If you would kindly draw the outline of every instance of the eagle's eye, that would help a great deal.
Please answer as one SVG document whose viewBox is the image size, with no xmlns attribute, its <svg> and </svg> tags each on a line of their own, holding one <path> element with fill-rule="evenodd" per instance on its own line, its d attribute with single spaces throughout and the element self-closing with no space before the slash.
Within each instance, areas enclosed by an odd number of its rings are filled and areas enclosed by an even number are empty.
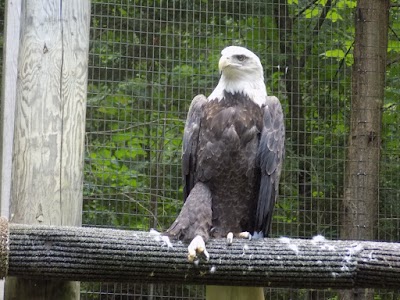
<svg viewBox="0 0 400 300">
<path fill-rule="evenodd" d="M 241 62 L 245 60 L 247 57 L 244 55 L 236 55 L 237 60 Z"/>
</svg>

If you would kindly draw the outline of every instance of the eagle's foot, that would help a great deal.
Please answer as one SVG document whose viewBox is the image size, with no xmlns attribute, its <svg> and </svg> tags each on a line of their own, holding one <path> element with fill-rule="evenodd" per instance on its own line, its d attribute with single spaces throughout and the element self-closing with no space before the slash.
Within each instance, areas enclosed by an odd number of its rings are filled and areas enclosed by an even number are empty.
<svg viewBox="0 0 400 300">
<path fill-rule="evenodd" d="M 188 247 L 188 261 L 190 262 L 194 262 L 200 258 L 205 260 L 208 261 L 209 259 L 209 254 L 206 249 L 204 239 L 199 235 L 197 235 L 191 242 Z"/>
<path fill-rule="evenodd" d="M 248 232 L 247 231 L 245 232 L 241 232 L 235 235 L 235 236 L 239 238 L 251 240 L 252 239 L 252 235 Z M 228 245 L 232 245 L 233 241 L 234 234 L 231 232 L 230 231 L 227 235 L 227 243 Z"/>
<path fill-rule="evenodd" d="M 246 232 L 242 232 L 238 234 L 238 236 L 239 238 L 251 240 L 252 238 L 252 236 L 249 232 L 245 231 Z"/>
</svg>

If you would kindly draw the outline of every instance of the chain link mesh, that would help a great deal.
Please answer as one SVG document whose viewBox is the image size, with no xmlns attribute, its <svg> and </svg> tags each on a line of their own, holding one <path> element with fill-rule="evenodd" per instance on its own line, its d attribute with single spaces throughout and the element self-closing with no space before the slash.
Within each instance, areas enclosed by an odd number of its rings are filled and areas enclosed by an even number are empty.
<svg viewBox="0 0 400 300">
<path fill-rule="evenodd" d="M 173 222 L 182 204 L 182 187 L 180 163 L 180 152 L 184 121 L 192 98 L 199 93 L 208 95 L 219 81 L 217 66 L 221 49 L 231 44 L 246 46 L 259 55 L 263 63 L 268 93 L 279 97 L 285 109 L 287 133 L 285 165 L 281 180 L 280 199 L 276 207 L 271 235 L 308 238 L 320 234 L 330 239 L 339 239 L 341 212 L 340 208 L 343 196 L 351 98 L 351 73 L 353 62 L 355 0 L 319 1 L 291 0 L 268 1 L 168 1 L 92 0 L 92 15 L 89 66 L 89 93 L 88 97 L 83 219 L 84 225 L 138 230 L 165 229 Z M 392 7 L 390 18 L 389 47 L 383 123 L 378 225 L 377 240 L 400 241 L 400 169 L 398 144 L 399 136 L 399 68 L 397 64 L 400 51 L 398 8 Z M 150 284 L 83 283 L 81 298 L 86 299 L 204 299 L 204 288 L 199 286 Z M 336 291 L 320 291 L 277 289 L 267 289 L 266 299 L 338 299 Z M 376 290 L 376 299 L 400 299 L 400 293 Z"/>
</svg>

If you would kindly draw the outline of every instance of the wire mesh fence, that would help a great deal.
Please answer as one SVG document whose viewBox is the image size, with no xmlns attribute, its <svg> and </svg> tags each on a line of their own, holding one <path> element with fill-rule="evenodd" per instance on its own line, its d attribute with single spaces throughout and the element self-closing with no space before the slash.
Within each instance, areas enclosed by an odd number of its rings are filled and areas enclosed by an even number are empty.
<svg viewBox="0 0 400 300">
<path fill-rule="evenodd" d="M 182 204 L 182 186 L 180 160 L 181 141 L 186 114 L 193 97 L 200 93 L 208 95 L 217 84 L 219 76 L 217 68 L 220 51 L 227 45 L 242 45 L 257 53 L 263 62 L 268 94 L 279 97 L 285 109 L 287 134 L 285 163 L 281 181 L 280 198 L 275 211 L 271 236 L 308 237 L 321 234 L 330 239 L 340 238 L 343 199 L 350 112 L 352 97 L 351 77 L 353 64 L 355 0 L 317 1 L 288 0 L 274 1 L 168 1 L 92 0 L 92 15 L 89 66 L 89 74 L 83 219 L 84 225 L 140 230 L 165 229 L 173 222 Z M 400 230 L 399 121 L 399 83 L 400 27 L 397 4 L 390 9 L 389 43 L 385 95 L 382 122 L 380 173 L 379 210 L 376 239 L 384 241 L 400 241 Z M 200 286 L 193 286 L 150 284 L 82 283 L 82 299 L 204 299 L 204 289 Z M 323 291 L 268 289 L 267 299 L 339 299 L 336 291 Z M 400 293 L 393 291 L 375 291 L 376 299 L 400 299 Z"/>
</svg>

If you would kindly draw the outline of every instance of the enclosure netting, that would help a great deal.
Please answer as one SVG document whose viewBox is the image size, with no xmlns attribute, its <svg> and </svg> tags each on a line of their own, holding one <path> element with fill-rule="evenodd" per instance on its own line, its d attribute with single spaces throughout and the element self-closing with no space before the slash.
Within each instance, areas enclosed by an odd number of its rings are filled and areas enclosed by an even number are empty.
<svg viewBox="0 0 400 300">
<path fill-rule="evenodd" d="M 263 64 L 268 94 L 277 96 L 283 104 L 286 118 L 286 158 L 280 186 L 280 197 L 275 211 L 271 235 L 308 238 L 320 233 L 329 239 L 338 239 L 340 234 L 341 204 L 344 186 L 346 147 L 348 139 L 351 96 L 351 73 L 353 61 L 355 0 L 312 0 L 219 1 L 215 0 L 189 1 L 92 0 L 92 9 L 89 72 L 83 219 L 84 225 L 136 230 L 165 229 L 173 222 L 182 205 L 182 185 L 180 159 L 182 134 L 187 111 L 194 95 L 202 93 L 208 96 L 217 83 L 219 76 L 217 67 L 221 49 L 229 45 L 243 45 L 258 54 Z M 400 23 L 398 10 L 395 6 L 391 11 L 385 101 L 383 114 L 382 157 L 380 163 L 379 219 L 376 239 L 383 241 L 400 241 L 400 228 L 399 97 L 400 90 L 398 58 L 400 54 Z M 127 284 L 111 283 L 82 283 L 82 299 L 204 299 L 203 286 L 148 284 L 132 283 Z M 266 299 L 337 299 L 337 292 L 330 290 L 321 291 L 278 289 L 266 289 Z M 400 293 L 393 291 L 375 291 L 377 299 L 400 299 Z"/>
</svg>

